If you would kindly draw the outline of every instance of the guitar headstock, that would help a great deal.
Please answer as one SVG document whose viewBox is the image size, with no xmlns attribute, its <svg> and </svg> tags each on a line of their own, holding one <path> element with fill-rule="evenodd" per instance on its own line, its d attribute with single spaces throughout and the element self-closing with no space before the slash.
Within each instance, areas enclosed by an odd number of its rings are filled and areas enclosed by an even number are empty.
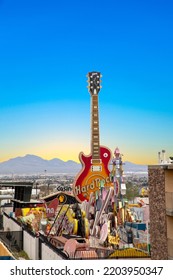
<svg viewBox="0 0 173 280">
<path fill-rule="evenodd" d="M 88 78 L 88 89 L 91 95 L 97 95 L 99 93 L 100 89 L 103 86 L 99 85 L 101 84 L 101 80 L 100 79 L 102 76 L 100 72 L 96 72 L 92 71 L 94 72 L 89 72 L 87 76 Z"/>
</svg>

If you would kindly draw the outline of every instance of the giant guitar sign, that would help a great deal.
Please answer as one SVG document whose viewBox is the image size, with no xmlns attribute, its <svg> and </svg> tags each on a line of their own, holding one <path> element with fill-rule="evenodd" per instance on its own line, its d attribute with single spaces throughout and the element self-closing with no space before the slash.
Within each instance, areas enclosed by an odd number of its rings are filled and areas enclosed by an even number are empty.
<svg viewBox="0 0 173 280">
<path fill-rule="evenodd" d="M 102 186 L 110 188 L 109 187 L 113 185 L 110 181 L 110 172 L 108 166 L 111 159 L 111 151 L 107 148 L 103 146 L 100 146 L 99 131 L 99 121 L 98 98 L 98 94 L 101 88 L 100 81 L 101 76 L 100 72 L 89 72 L 87 76 L 88 76 L 88 87 L 91 97 L 91 155 L 85 156 L 82 151 L 79 155 L 80 162 L 82 163 L 82 169 L 75 179 L 73 187 L 73 191 L 78 201 L 81 202 L 85 200 L 88 201 L 91 193 L 99 191 Z"/>
</svg>

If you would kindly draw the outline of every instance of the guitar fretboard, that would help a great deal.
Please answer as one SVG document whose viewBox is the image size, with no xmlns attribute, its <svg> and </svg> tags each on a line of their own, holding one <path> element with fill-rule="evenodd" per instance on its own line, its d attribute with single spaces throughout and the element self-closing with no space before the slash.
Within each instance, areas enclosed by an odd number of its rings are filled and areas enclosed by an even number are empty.
<svg viewBox="0 0 173 280">
<path fill-rule="evenodd" d="M 98 95 L 91 95 L 91 135 L 91 149 L 93 162 L 97 163 L 100 159 L 100 148 L 99 131 L 99 118 L 98 101 Z"/>
</svg>

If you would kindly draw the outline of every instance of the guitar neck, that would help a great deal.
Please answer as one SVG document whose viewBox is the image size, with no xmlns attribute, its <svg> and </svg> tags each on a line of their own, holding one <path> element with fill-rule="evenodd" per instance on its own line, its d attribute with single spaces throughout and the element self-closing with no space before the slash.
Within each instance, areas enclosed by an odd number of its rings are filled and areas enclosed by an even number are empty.
<svg viewBox="0 0 173 280">
<path fill-rule="evenodd" d="M 92 158 L 95 163 L 97 163 L 100 158 L 100 148 L 99 131 L 99 118 L 98 101 L 98 95 L 92 95 L 91 98 L 91 135 L 91 146 Z"/>
</svg>

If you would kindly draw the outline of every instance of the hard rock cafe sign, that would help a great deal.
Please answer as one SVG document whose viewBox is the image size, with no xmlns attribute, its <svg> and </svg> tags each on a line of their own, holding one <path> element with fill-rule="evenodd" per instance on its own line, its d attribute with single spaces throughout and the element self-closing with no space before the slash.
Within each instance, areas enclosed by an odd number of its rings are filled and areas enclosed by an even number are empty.
<svg viewBox="0 0 173 280">
<path fill-rule="evenodd" d="M 101 177 L 100 178 L 96 177 L 87 184 L 82 186 L 80 185 L 75 186 L 74 191 L 75 195 L 78 195 L 82 193 L 82 194 L 86 194 L 91 192 L 95 192 L 101 188 L 103 186 L 108 183 L 110 183 L 110 178 L 108 177 L 105 178 Z"/>
<path fill-rule="evenodd" d="M 75 181 L 73 187 L 73 191 L 75 195 L 77 200 L 80 202 L 90 199 L 90 194 L 99 190 L 102 186 L 107 187 L 111 186 L 109 175 L 110 173 L 109 169 L 109 165 L 111 158 L 111 151 L 106 147 L 100 146 L 99 133 L 99 122 L 98 99 L 98 94 L 100 90 L 101 86 L 100 87 L 101 79 L 100 81 L 101 76 L 102 76 L 100 72 L 94 72 L 88 72 L 88 87 L 91 97 L 91 152 L 89 156 L 85 155 L 82 151 L 79 155 L 79 159 L 82 165 L 82 169 L 78 175 L 76 176 Z"/>
</svg>

